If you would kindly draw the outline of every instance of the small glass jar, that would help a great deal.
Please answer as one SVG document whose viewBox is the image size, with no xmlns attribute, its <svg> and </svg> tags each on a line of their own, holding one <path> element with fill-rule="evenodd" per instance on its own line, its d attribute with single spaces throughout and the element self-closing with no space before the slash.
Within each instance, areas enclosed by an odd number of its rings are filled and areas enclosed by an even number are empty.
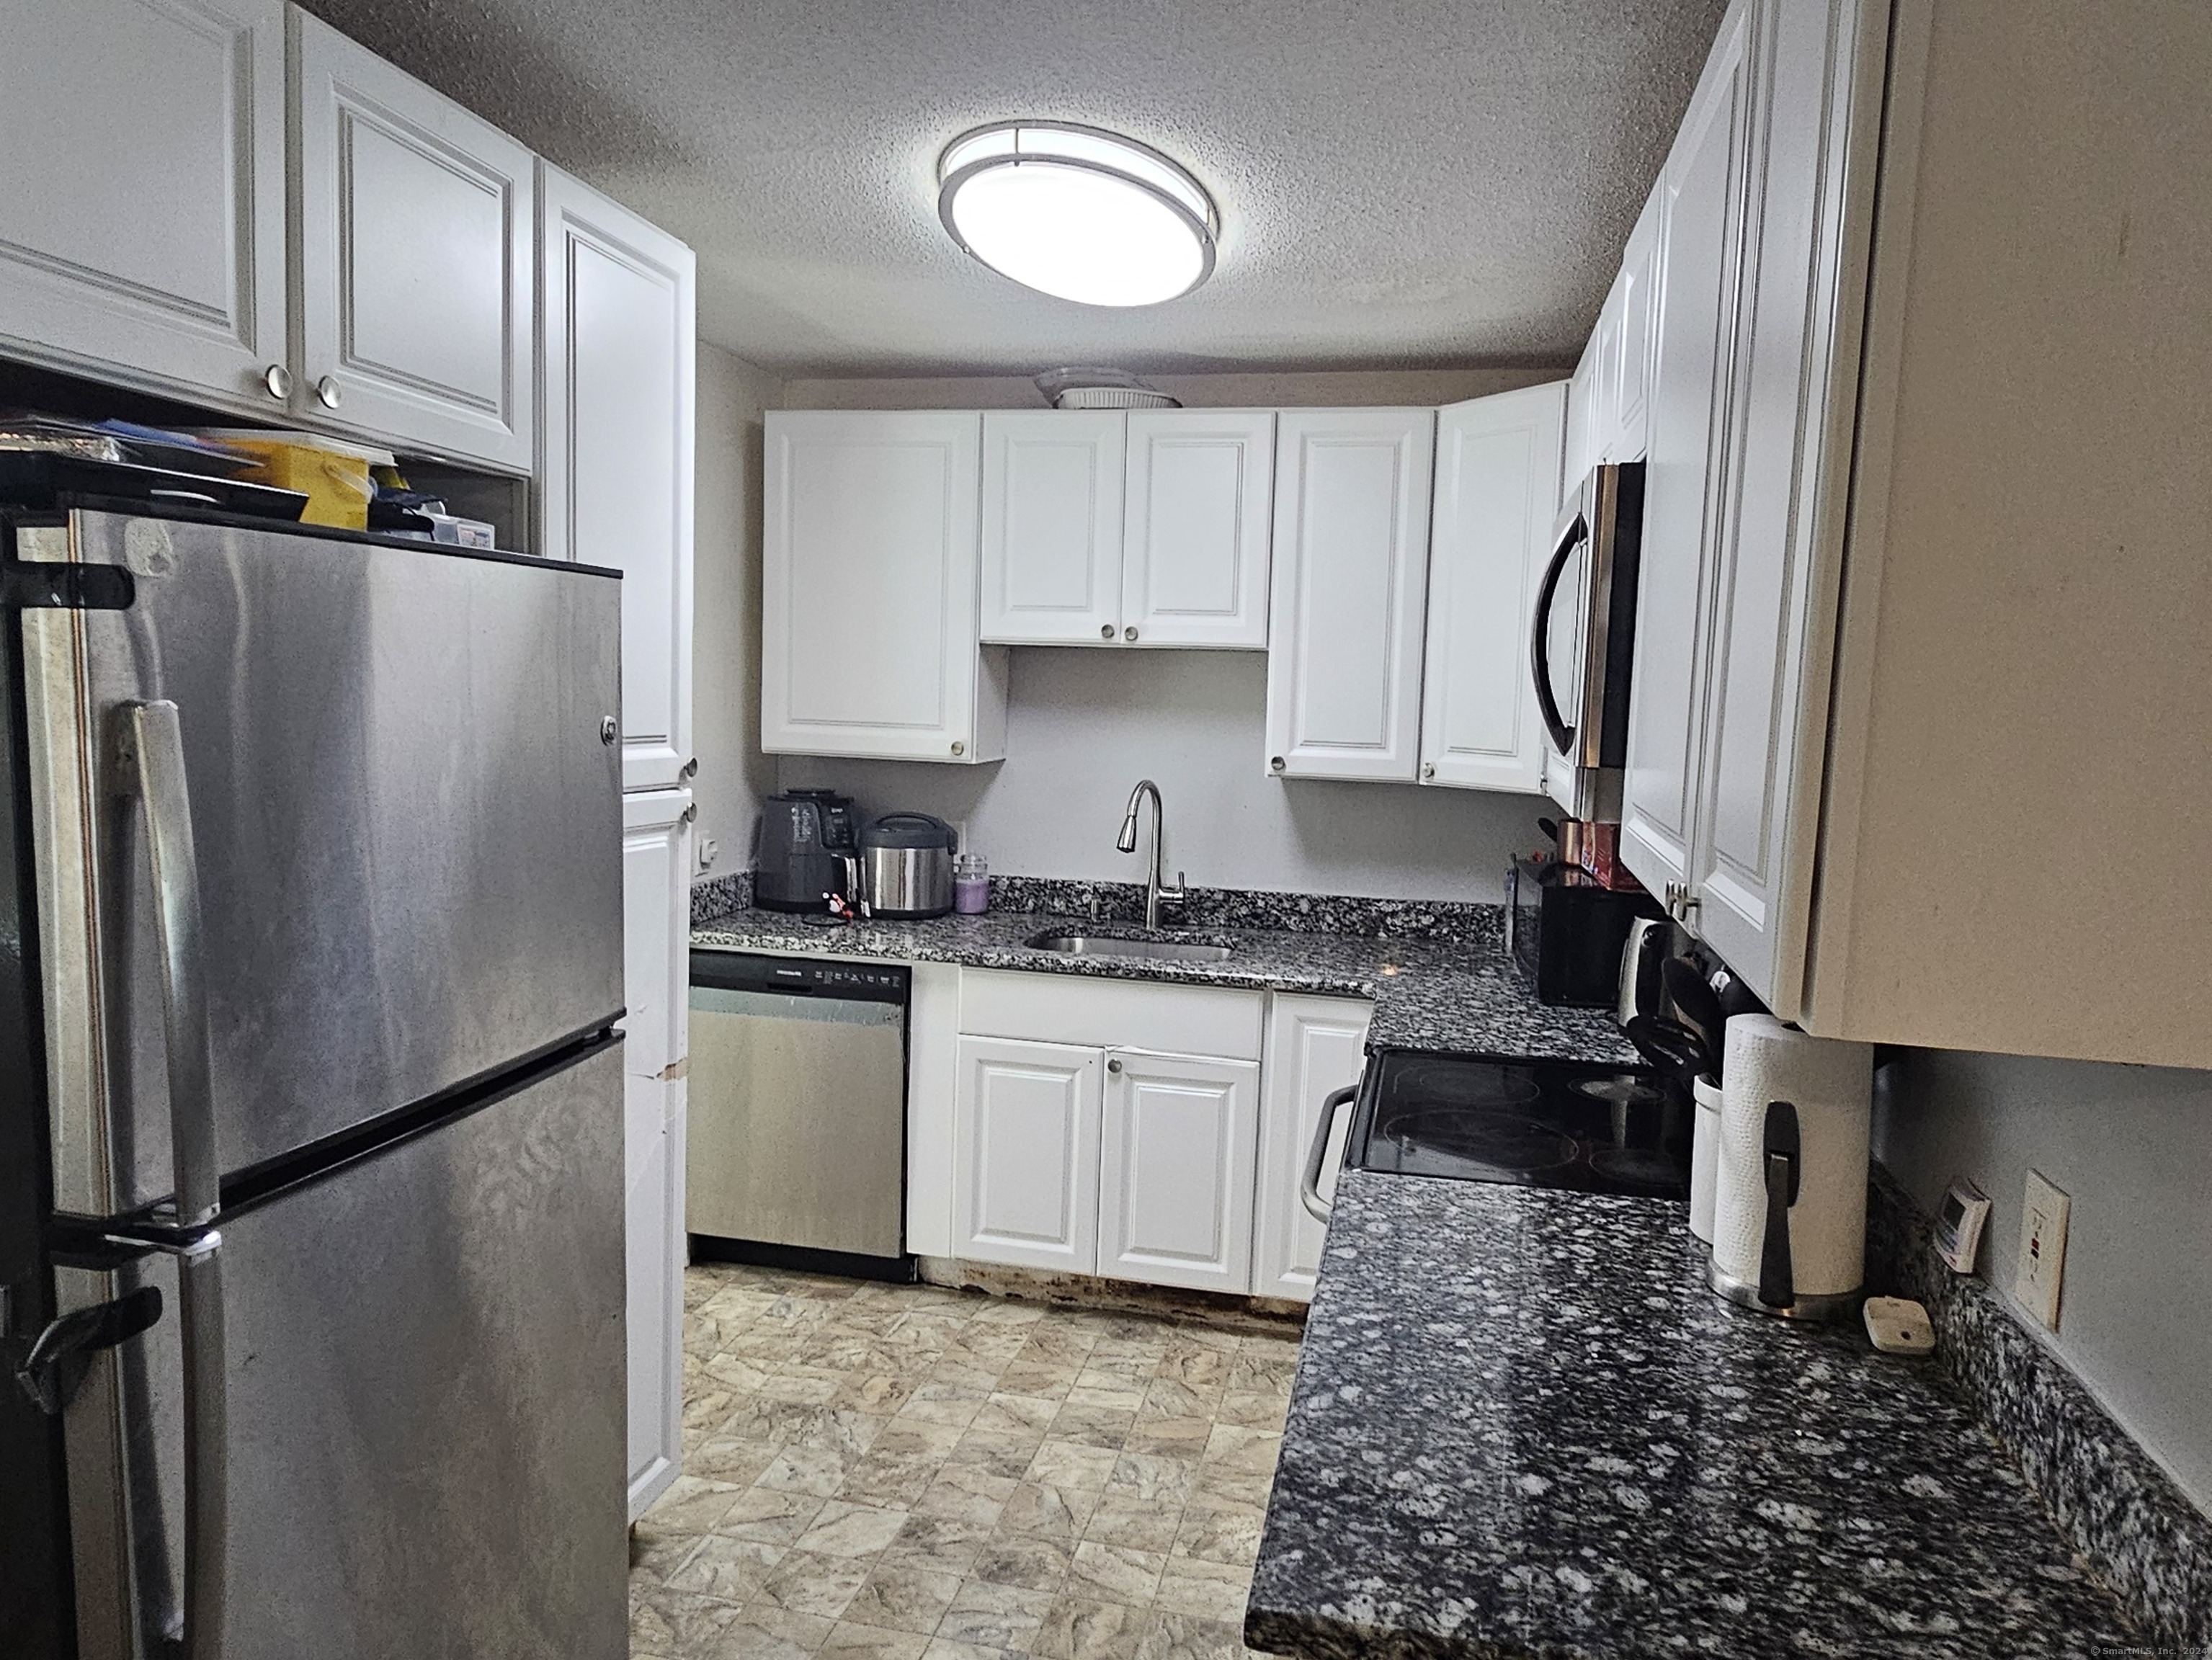
<svg viewBox="0 0 2212 1660">
<path fill-rule="evenodd" d="M 954 863 L 954 911 L 960 915 L 981 915 L 988 909 L 989 887 L 988 861 L 972 852 L 957 854 Z"/>
</svg>

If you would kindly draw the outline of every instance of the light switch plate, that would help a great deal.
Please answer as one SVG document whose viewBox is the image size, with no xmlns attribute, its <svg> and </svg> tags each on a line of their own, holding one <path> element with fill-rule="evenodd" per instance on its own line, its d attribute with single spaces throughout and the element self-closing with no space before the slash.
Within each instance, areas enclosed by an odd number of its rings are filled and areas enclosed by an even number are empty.
<svg viewBox="0 0 2212 1660">
<path fill-rule="evenodd" d="M 2020 1303 L 2052 1332 L 2058 1329 L 2063 1269 L 2070 1207 L 2069 1197 L 2031 1169 L 2027 1177 L 2014 1293 Z"/>
</svg>

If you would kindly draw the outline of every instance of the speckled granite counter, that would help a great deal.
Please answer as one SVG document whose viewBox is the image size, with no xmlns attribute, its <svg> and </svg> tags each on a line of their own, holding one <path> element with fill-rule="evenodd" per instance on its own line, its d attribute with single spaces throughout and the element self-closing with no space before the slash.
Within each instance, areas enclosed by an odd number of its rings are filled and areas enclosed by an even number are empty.
<svg viewBox="0 0 2212 1660">
<path fill-rule="evenodd" d="M 1310 1313 L 1249 1610 L 1246 1639 L 1261 1650 L 1308 1657 L 1910 1656 L 1946 1660 L 2142 1652 L 2106 1591 L 2072 1559 L 2021 1475 L 1924 1363 L 1880 1356 L 1850 1330 L 1806 1331 L 1721 1304 L 1703 1288 L 1701 1253 L 1674 1204 L 1352 1171 L 1340 1180 L 1318 1292 Z"/>
<path fill-rule="evenodd" d="M 1110 935 L 1125 928 L 1024 911 L 906 922 L 878 921 L 830 929 L 785 913 L 745 909 L 704 920 L 692 927 L 695 947 L 842 955 L 1030 971 L 1305 992 L 1371 998 L 1376 1005 L 1370 1045 L 1633 1064 L 1638 1057 L 1607 1011 L 1550 1008 L 1538 1002 L 1524 976 L 1489 946 L 1242 929 L 1170 931 L 1171 936 L 1229 945 L 1234 954 L 1218 964 L 1065 955 L 1030 947 L 1029 939 L 1055 931 Z"/>
</svg>

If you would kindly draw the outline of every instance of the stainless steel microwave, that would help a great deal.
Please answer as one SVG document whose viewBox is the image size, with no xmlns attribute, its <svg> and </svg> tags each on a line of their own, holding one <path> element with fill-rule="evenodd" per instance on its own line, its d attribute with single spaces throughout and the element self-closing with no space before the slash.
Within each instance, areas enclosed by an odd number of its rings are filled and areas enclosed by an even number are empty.
<svg viewBox="0 0 2212 1660">
<path fill-rule="evenodd" d="M 1625 772 L 1644 485 L 1644 464 L 1632 462 L 1597 465 L 1568 500 L 1555 531 L 1553 552 L 1539 588 L 1530 640 L 1530 671 L 1544 727 L 1546 790 L 1575 818 L 1603 823 L 1620 822 Z"/>
</svg>

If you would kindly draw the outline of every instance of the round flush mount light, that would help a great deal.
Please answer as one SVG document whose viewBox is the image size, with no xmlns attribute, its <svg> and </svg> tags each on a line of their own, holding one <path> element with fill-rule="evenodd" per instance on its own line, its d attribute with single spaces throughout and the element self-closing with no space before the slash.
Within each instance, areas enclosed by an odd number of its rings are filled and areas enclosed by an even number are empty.
<svg viewBox="0 0 2212 1660">
<path fill-rule="evenodd" d="M 1103 131 L 1064 124 L 1024 121 L 996 124 L 965 133 L 949 146 L 939 161 L 939 215 L 949 234 L 969 255 L 1008 277 L 1048 295 L 1093 306 L 1132 307 L 1160 303 L 1188 292 L 1207 278 L 1214 265 L 1218 216 L 1206 192 L 1188 171 L 1148 146 Z"/>
</svg>

